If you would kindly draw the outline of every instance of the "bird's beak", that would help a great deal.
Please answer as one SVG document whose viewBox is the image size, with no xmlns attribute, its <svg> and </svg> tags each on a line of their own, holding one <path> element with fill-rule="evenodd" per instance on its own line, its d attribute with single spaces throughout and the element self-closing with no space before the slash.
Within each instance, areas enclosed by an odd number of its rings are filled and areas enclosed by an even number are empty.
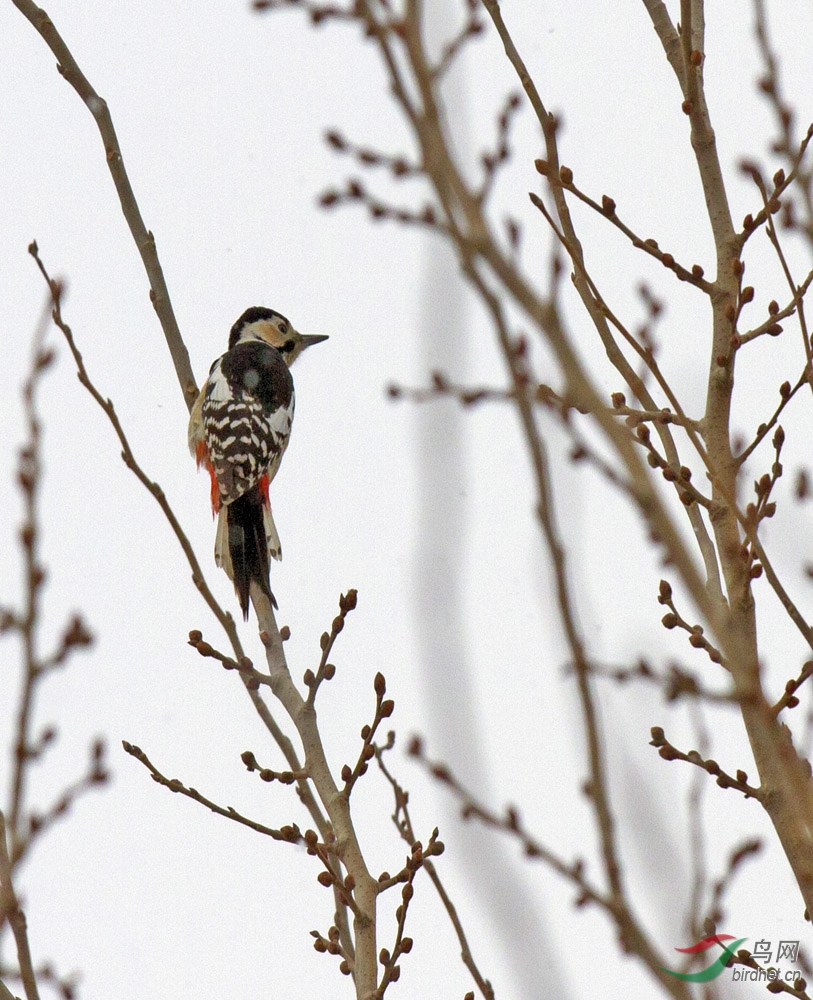
<svg viewBox="0 0 813 1000">
<path fill-rule="evenodd" d="M 308 347 L 322 342 L 328 339 L 328 335 L 322 335 L 317 334 L 313 335 L 302 335 L 302 350 Z"/>
</svg>

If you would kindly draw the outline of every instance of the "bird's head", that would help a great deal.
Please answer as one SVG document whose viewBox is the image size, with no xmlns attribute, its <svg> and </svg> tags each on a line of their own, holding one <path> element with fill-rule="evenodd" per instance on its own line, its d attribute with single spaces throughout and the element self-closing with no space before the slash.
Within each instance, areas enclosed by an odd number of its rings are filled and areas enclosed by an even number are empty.
<svg viewBox="0 0 813 1000">
<path fill-rule="evenodd" d="M 278 350 L 289 367 L 304 349 L 328 339 L 327 335 L 303 335 L 297 331 L 286 317 L 275 311 L 264 307 L 252 307 L 245 311 L 232 327 L 229 340 L 229 350 L 240 343 L 255 341 L 269 344 Z"/>
</svg>

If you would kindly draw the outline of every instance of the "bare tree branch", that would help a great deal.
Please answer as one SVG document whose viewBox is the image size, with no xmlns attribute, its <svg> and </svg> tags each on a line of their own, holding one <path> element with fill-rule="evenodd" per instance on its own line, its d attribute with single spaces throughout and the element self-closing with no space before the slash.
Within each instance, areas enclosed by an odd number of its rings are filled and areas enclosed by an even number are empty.
<svg viewBox="0 0 813 1000">
<path fill-rule="evenodd" d="M 11 0 L 39 33 L 57 59 L 57 68 L 66 81 L 72 86 L 93 116 L 104 145 L 106 161 L 118 194 L 123 213 L 140 255 L 150 284 L 150 297 L 162 327 L 187 407 L 191 411 L 198 392 L 186 347 L 181 337 L 160 263 L 153 234 L 146 229 L 132 187 L 125 169 L 121 151 L 107 103 L 96 92 L 82 71 L 47 13 L 31 0 Z"/>
</svg>

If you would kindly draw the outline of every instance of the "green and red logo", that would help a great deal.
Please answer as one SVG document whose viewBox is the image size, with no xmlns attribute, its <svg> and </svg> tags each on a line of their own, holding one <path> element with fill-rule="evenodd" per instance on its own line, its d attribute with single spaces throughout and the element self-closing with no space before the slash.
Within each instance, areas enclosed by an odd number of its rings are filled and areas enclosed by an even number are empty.
<svg viewBox="0 0 813 1000">
<path fill-rule="evenodd" d="M 675 948 L 676 951 L 686 954 L 699 954 L 718 944 L 723 949 L 720 955 L 706 968 L 694 973 L 682 973 L 661 967 L 664 971 L 677 978 L 688 982 L 703 983 L 711 981 L 722 973 L 730 959 L 734 957 L 735 949 L 748 939 L 744 938 L 735 940 L 732 935 L 722 934 L 716 934 L 705 938 L 688 948 Z M 731 946 L 726 945 L 725 941 L 735 941 Z"/>
</svg>

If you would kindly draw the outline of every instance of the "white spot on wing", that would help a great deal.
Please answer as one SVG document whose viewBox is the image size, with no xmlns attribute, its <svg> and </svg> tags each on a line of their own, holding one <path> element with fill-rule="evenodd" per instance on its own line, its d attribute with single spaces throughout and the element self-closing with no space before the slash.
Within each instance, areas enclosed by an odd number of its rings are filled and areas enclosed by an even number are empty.
<svg viewBox="0 0 813 1000">
<path fill-rule="evenodd" d="M 218 360 L 213 366 L 209 376 L 208 383 L 207 400 L 213 402 L 227 402 L 233 398 L 231 390 L 228 382 L 222 373 L 221 366 L 221 360 Z"/>
</svg>

